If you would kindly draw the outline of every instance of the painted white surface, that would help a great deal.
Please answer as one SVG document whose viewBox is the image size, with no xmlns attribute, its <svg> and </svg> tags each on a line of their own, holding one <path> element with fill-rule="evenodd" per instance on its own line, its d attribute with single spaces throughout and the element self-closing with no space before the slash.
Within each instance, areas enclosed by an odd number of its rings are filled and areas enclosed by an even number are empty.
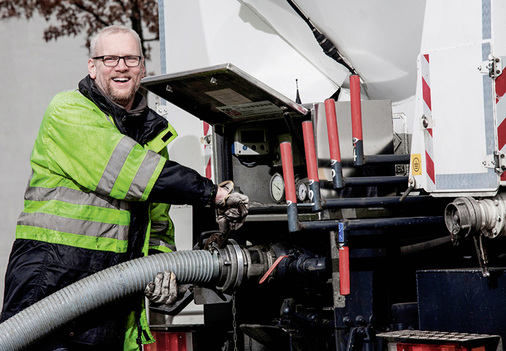
<svg viewBox="0 0 506 351">
<path fill-rule="evenodd" d="M 349 1 L 323 0 L 296 0 L 294 1 L 319 30 L 326 35 L 357 71 L 365 83 L 365 88 L 370 99 L 385 99 L 393 101 L 403 100 L 414 94 L 416 81 L 416 58 L 419 52 L 424 15 L 425 1 L 415 0 L 397 0 L 381 1 L 371 0 Z M 285 1 L 269 0 L 241 0 L 251 6 L 266 19 L 270 26 L 282 35 L 285 40 L 298 49 L 313 63 L 327 75 L 333 79 L 337 79 L 334 67 L 318 46 L 306 23 L 294 15 L 294 11 Z"/>
</svg>

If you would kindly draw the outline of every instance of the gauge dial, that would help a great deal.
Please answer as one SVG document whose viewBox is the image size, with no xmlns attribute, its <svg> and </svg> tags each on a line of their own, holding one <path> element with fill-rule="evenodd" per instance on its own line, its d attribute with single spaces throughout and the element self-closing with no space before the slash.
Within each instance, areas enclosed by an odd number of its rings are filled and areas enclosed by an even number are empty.
<svg viewBox="0 0 506 351">
<path fill-rule="evenodd" d="M 302 202 L 306 200 L 308 195 L 308 188 L 307 184 L 303 181 L 298 181 L 296 184 L 296 191 L 297 199 Z"/>
<path fill-rule="evenodd" d="M 271 197 L 276 203 L 280 203 L 284 198 L 285 188 L 283 179 L 281 175 L 282 174 L 276 173 L 271 177 L 270 184 L 270 193 Z"/>
</svg>

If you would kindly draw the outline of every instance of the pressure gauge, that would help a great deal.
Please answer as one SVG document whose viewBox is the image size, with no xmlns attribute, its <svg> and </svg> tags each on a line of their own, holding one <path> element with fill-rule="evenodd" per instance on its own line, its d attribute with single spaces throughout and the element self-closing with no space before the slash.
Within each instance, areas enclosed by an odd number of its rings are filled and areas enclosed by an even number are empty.
<svg viewBox="0 0 506 351">
<path fill-rule="evenodd" d="M 308 186 L 304 181 L 300 180 L 296 182 L 296 191 L 297 199 L 302 202 L 306 200 L 308 195 Z"/>
<path fill-rule="evenodd" d="M 271 177 L 270 184 L 270 193 L 271 197 L 276 203 L 280 203 L 284 198 L 285 189 L 284 182 L 284 181 L 281 174 L 277 173 L 276 173 Z"/>
</svg>

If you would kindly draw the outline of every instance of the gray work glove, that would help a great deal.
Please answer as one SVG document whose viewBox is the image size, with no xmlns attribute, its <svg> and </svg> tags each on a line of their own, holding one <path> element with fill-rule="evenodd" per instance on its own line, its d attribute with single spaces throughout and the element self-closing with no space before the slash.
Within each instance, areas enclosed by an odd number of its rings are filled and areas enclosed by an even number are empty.
<svg viewBox="0 0 506 351">
<path fill-rule="evenodd" d="M 234 183 L 231 181 L 225 181 L 219 184 L 219 187 L 226 189 L 228 194 L 221 202 L 216 203 L 217 209 L 217 219 L 220 232 L 225 235 L 240 228 L 243 224 L 248 213 L 249 207 L 249 197 L 240 193 L 234 192 Z"/>
<path fill-rule="evenodd" d="M 176 279 L 176 276 L 173 272 L 167 271 L 163 272 L 158 272 L 153 281 L 149 282 L 145 289 L 145 295 L 152 303 L 157 304 L 163 304 L 170 305 L 174 303 L 179 299 L 178 297 L 183 295 L 186 290 L 188 289 L 189 285 L 178 286 Z"/>
</svg>

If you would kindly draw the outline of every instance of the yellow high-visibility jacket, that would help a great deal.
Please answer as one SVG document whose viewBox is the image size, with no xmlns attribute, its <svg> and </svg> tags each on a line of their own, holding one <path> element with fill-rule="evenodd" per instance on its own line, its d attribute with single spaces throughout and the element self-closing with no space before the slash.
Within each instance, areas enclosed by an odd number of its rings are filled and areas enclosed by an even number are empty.
<svg viewBox="0 0 506 351">
<path fill-rule="evenodd" d="M 139 133 L 133 138 L 121 132 L 121 110 L 112 106 L 113 113 L 106 113 L 91 99 L 78 91 L 68 91 L 56 95 L 46 110 L 31 156 L 32 173 L 25 196 L 25 207 L 18 220 L 16 238 L 6 275 L 6 289 L 2 316 L 3 320 L 59 289 L 98 271 L 133 258 L 147 255 L 150 250 L 165 252 L 170 251 L 174 244 L 174 229 L 168 213 L 171 202 L 204 205 L 212 200 L 216 188 L 214 184 L 194 171 L 169 160 L 166 147 L 177 135 L 175 131 L 165 119 L 149 109 Z M 73 340 L 90 345 L 103 343 L 115 345 L 123 339 L 123 350 L 139 350 L 139 344 L 154 342 L 147 324 L 142 296 L 138 296 L 132 306 L 125 304 L 111 307 L 111 312 L 103 311 L 65 328 L 63 332 Z M 118 320 L 125 325 L 122 334 L 118 334 Z"/>
</svg>

